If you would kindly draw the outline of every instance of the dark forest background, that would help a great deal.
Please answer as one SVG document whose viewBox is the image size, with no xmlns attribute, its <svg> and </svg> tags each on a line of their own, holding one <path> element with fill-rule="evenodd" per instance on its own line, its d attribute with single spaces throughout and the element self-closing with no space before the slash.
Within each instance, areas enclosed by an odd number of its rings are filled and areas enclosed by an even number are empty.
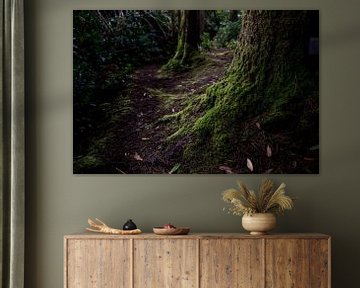
<svg viewBox="0 0 360 288">
<path fill-rule="evenodd" d="M 171 173 L 319 173 L 319 11 L 297 11 L 221 10 L 217 11 L 183 10 L 156 11 L 150 10 L 74 10 L 73 43 L 73 72 L 74 106 L 73 141 L 74 173 Z"/>
</svg>

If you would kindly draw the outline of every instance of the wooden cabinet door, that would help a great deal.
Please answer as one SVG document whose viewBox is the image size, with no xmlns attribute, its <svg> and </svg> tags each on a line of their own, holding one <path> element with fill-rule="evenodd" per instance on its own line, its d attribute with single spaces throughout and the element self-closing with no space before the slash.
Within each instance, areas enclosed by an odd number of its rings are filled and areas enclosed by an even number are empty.
<svg viewBox="0 0 360 288">
<path fill-rule="evenodd" d="M 202 239 L 200 242 L 200 287 L 205 288 L 262 288 L 264 284 L 264 280 L 263 243 L 261 239 Z"/>
<path fill-rule="evenodd" d="M 329 287 L 328 270 L 328 239 L 266 239 L 266 288 L 286 288 L 290 287 L 295 288 L 302 288 L 306 287 L 313 288 L 324 288 Z"/>
<path fill-rule="evenodd" d="M 66 253 L 67 265 L 65 279 L 65 287 L 70 288 L 127 288 L 131 287 L 131 249 L 130 240 L 108 240 L 102 239 L 98 240 L 92 239 L 68 239 Z"/>
<path fill-rule="evenodd" d="M 295 288 L 301 288 L 308 287 L 309 279 L 309 244 L 308 246 L 309 241 L 305 239 L 266 239 L 266 288 L 286 288 L 290 287 Z"/>
<path fill-rule="evenodd" d="M 331 266 L 330 255 L 330 240 L 326 239 L 311 239 L 310 242 L 310 288 L 326 288 L 330 287 L 331 280 L 330 277 Z"/>
<path fill-rule="evenodd" d="M 197 287 L 197 278 L 198 274 L 197 263 L 197 246 L 198 240 L 194 239 L 171 239 L 171 237 L 167 239 L 144 239 L 134 240 L 134 288 L 193 288 Z"/>
</svg>

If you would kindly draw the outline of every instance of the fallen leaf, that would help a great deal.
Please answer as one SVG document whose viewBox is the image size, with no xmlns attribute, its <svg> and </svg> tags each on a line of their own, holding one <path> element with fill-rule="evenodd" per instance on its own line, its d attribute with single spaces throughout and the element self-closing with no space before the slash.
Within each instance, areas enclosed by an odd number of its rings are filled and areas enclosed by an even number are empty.
<svg viewBox="0 0 360 288">
<path fill-rule="evenodd" d="M 143 161 L 143 159 L 136 151 L 133 157 L 135 160 L 139 161 Z"/>
<path fill-rule="evenodd" d="M 253 168 L 254 170 L 253 165 L 250 159 L 248 157 L 247 159 L 247 166 L 250 171 L 253 172 Z"/>
<path fill-rule="evenodd" d="M 142 138 L 141 139 L 141 140 L 146 141 L 150 140 L 150 138 L 144 137 Z"/>
<path fill-rule="evenodd" d="M 233 174 L 234 173 L 231 168 L 225 165 L 221 165 L 223 166 L 219 166 L 219 170 L 224 171 L 229 174 Z"/>
<path fill-rule="evenodd" d="M 175 164 L 168 174 L 173 174 L 174 173 L 180 168 L 181 164 L 180 163 L 176 163 L 178 164 Z"/>
<path fill-rule="evenodd" d="M 314 151 L 319 150 L 319 145 L 316 145 L 309 148 L 310 151 Z"/>
<path fill-rule="evenodd" d="M 267 157 L 269 157 L 269 159 L 272 155 L 272 150 L 270 146 L 271 145 L 267 145 L 266 149 Z"/>
<path fill-rule="evenodd" d="M 261 129 L 260 123 L 258 122 L 256 122 L 256 125 L 258 129 Z"/>
<path fill-rule="evenodd" d="M 116 170 L 122 174 L 127 174 L 125 172 L 120 169 L 116 167 L 115 168 Z"/>
<path fill-rule="evenodd" d="M 304 160 L 307 161 L 314 161 L 315 159 L 316 158 L 308 157 L 304 157 Z"/>
</svg>

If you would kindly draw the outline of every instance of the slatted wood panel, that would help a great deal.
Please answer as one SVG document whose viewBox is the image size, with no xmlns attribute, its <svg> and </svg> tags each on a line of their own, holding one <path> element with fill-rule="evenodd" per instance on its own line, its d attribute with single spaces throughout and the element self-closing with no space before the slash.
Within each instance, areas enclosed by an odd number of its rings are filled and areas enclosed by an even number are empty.
<svg viewBox="0 0 360 288">
<path fill-rule="evenodd" d="M 130 240 L 86 240 L 68 239 L 66 252 L 67 266 L 65 281 L 65 288 L 131 288 L 131 253 Z"/>
<path fill-rule="evenodd" d="M 197 247 L 198 241 L 193 239 L 162 239 L 134 240 L 134 272 L 134 288 L 197 288 L 197 263 L 198 259 L 197 252 Z"/>
<path fill-rule="evenodd" d="M 216 288 L 262 288 L 264 284 L 264 279 L 263 274 L 264 270 L 263 253 L 263 240 L 257 239 L 205 239 L 201 241 L 200 250 L 200 287 L 207 288 L 207 287 Z"/>
<path fill-rule="evenodd" d="M 327 288 L 331 286 L 327 283 L 331 283 L 330 274 L 330 260 L 329 241 L 325 239 L 314 239 L 310 241 L 310 285 L 311 288 Z"/>
<path fill-rule="evenodd" d="M 237 288 L 289 288 L 331 288 L 330 240 L 329 236 L 318 234 L 292 234 L 252 236 L 245 234 L 193 234 L 181 236 L 159 236 L 152 234 L 144 234 L 133 236 L 126 236 L 94 234 L 65 235 L 65 243 L 64 288 L 169 288 L 175 287 L 188 288 Z"/>
<path fill-rule="evenodd" d="M 302 288 L 309 287 L 310 279 L 310 256 L 309 245 L 310 241 L 305 239 L 281 239 L 277 240 L 273 239 L 266 239 L 266 259 L 265 263 L 266 271 L 266 288 Z"/>
</svg>

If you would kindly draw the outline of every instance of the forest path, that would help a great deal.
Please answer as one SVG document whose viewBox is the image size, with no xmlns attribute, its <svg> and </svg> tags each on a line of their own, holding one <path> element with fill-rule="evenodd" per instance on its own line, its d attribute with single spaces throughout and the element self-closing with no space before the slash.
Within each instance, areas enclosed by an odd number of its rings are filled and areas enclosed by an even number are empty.
<svg viewBox="0 0 360 288">
<path fill-rule="evenodd" d="M 160 71 L 160 65 L 150 65 L 137 69 L 131 77 L 133 82 L 125 92 L 129 95 L 131 111 L 127 123 L 120 123 L 113 125 L 111 129 L 114 136 L 108 148 L 111 156 L 111 165 L 117 173 L 138 174 L 168 173 L 181 163 L 181 150 L 185 143 L 178 143 L 170 147 L 166 143 L 166 138 L 172 133 L 173 125 L 167 121 L 162 121 L 163 117 L 180 111 L 185 107 L 187 98 L 204 92 L 206 88 L 218 81 L 223 76 L 233 57 L 233 50 L 222 48 L 207 52 L 205 60 L 192 69 L 170 75 L 163 75 Z"/>
</svg>

